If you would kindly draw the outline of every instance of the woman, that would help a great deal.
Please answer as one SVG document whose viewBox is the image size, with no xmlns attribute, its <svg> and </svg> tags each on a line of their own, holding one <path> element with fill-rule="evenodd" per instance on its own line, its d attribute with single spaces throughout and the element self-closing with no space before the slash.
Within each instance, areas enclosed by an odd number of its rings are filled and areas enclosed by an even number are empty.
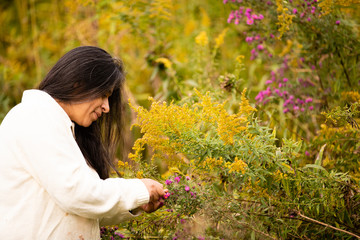
<svg viewBox="0 0 360 240">
<path fill-rule="evenodd" d="M 100 239 L 99 224 L 115 224 L 138 215 L 141 211 L 152 212 L 162 206 L 162 198 L 165 192 L 161 184 L 151 179 L 133 179 L 109 178 L 109 171 L 113 168 L 114 151 L 121 137 L 121 129 L 123 116 L 121 92 L 124 80 L 124 72 L 121 62 L 112 58 L 106 51 L 96 47 L 84 46 L 72 50 L 63 56 L 54 66 L 41 83 L 38 90 L 28 90 L 24 92 L 22 101 L 9 112 L 0 126 L 0 239 Z"/>
</svg>

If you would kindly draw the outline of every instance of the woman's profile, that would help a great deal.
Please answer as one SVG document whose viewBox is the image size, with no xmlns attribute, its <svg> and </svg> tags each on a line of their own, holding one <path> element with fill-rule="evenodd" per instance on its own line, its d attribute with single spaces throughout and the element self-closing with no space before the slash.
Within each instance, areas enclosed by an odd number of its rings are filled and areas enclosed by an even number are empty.
<svg viewBox="0 0 360 240">
<path fill-rule="evenodd" d="M 112 225 L 137 216 L 141 211 L 152 212 L 162 206 L 162 198 L 165 193 L 162 184 L 150 179 L 135 179 L 109 178 L 110 170 L 114 170 L 113 161 L 116 147 L 121 139 L 121 132 L 124 115 L 122 108 L 122 89 L 125 77 L 121 61 L 114 58 L 103 49 L 91 46 L 84 46 L 73 49 L 60 58 L 40 84 L 38 89 L 26 90 L 20 103 L 7 114 L 0 126 L 0 239 L 100 239 L 99 225 Z"/>
</svg>

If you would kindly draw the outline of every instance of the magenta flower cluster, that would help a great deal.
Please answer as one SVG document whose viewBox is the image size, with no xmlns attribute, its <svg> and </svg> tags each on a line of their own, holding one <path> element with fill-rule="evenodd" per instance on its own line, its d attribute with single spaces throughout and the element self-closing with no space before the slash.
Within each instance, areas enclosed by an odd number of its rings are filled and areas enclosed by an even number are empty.
<svg viewBox="0 0 360 240">
<path fill-rule="evenodd" d="M 236 25 L 240 23 L 241 19 L 245 18 L 246 16 L 246 24 L 248 25 L 252 25 L 257 22 L 255 21 L 261 20 L 265 17 L 261 14 L 254 14 L 252 9 L 248 8 L 245 9 L 245 8 L 241 6 L 238 10 L 232 11 L 231 12 L 227 20 L 228 23 L 234 22 Z"/>
<path fill-rule="evenodd" d="M 253 36 L 247 34 L 249 33 L 245 32 L 243 33 L 245 36 L 245 40 L 248 44 L 253 46 L 253 48 L 251 50 L 251 55 L 250 59 L 253 60 L 258 57 L 260 53 L 262 53 L 266 56 L 270 58 L 272 58 L 272 54 L 268 51 L 266 47 L 265 42 L 268 38 L 266 37 L 261 37 L 260 33 Z M 270 34 L 269 37 L 271 39 L 276 37 L 272 34 Z"/>
<path fill-rule="evenodd" d="M 170 187 L 170 186 L 175 187 L 174 191 L 172 192 L 168 192 L 165 196 L 164 198 L 167 199 L 171 196 L 174 195 L 176 195 L 179 190 L 180 189 L 177 189 L 179 186 L 180 185 L 174 186 L 174 184 L 179 184 L 181 180 L 182 177 L 180 175 L 176 175 L 173 180 L 169 179 L 168 178 L 165 182 L 166 185 Z M 183 187 L 183 190 L 185 190 L 185 192 L 189 192 L 189 193 L 192 198 L 196 198 L 196 192 L 192 191 L 190 191 L 191 189 L 189 185 L 185 184 Z M 184 178 L 188 181 L 190 181 L 192 179 L 188 176 L 187 176 Z M 192 189 L 195 189 L 195 187 L 192 187 Z"/>
<path fill-rule="evenodd" d="M 299 94 L 299 96 L 294 95 L 289 92 L 294 92 L 293 88 L 305 87 L 310 85 L 304 85 L 308 82 L 300 78 L 296 80 L 299 82 L 297 83 L 292 79 L 287 78 L 282 76 L 283 70 L 284 69 L 280 69 L 276 74 L 273 70 L 271 73 L 271 78 L 264 83 L 268 86 L 265 90 L 259 92 L 259 93 L 255 98 L 259 105 L 260 103 L 265 104 L 270 101 L 270 99 L 282 98 L 284 102 L 283 105 L 283 113 L 291 112 L 295 114 L 301 112 L 310 111 L 314 109 L 313 104 L 313 98 Z"/>
<path fill-rule="evenodd" d="M 282 65 L 276 72 L 271 70 L 271 77 L 265 82 L 266 88 L 265 90 L 259 92 L 255 99 L 259 104 L 264 104 L 268 103 L 272 99 L 283 99 L 283 112 L 285 113 L 290 112 L 296 114 L 313 110 L 314 108 L 314 102 L 312 97 L 306 94 L 306 89 L 310 89 L 315 86 L 310 78 L 305 79 L 301 78 L 295 78 L 295 79 L 285 76 L 287 71 L 289 70 L 288 61 L 286 56 L 283 61 Z M 298 67 L 300 68 L 304 67 L 305 60 L 301 57 L 298 61 Z M 316 66 L 310 65 L 311 69 L 314 70 Z"/>
</svg>

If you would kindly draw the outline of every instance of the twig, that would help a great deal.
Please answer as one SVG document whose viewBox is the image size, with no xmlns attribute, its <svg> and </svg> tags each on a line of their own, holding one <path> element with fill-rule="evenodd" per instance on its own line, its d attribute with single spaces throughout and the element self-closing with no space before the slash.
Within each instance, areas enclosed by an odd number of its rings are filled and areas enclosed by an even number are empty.
<svg viewBox="0 0 360 240">
<path fill-rule="evenodd" d="M 354 234 L 345 230 L 337 228 L 328 224 L 321 222 L 306 216 L 302 214 L 298 211 L 297 210 L 297 215 L 305 219 L 317 224 L 322 225 L 326 227 L 328 227 L 335 230 L 342 232 L 357 238 L 360 239 L 360 236 Z"/>
<path fill-rule="evenodd" d="M 353 87 L 352 86 L 349 75 L 345 66 L 345 64 L 339 50 L 338 49 L 337 45 L 336 47 L 336 51 L 339 58 L 340 58 L 340 62 L 344 72 L 345 76 L 347 80 L 347 82 L 349 86 L 349 87 Z"/>
</svg>

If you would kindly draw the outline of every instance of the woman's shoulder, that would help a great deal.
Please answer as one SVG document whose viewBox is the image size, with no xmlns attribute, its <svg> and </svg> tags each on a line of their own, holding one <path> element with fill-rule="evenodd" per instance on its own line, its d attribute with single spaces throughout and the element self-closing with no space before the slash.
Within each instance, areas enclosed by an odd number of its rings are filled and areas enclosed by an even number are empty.
<svg viewBox="0 0 360 240">
<path fill-rule="evenodd" d="M 24 129 L 28 129 L 27 131 L 35 130 L 39 131 L 39 128 L 44 129 L 48 129 L 54 127 L 58 128 L 62 126 L 66 128 L 71 125 L 71 122 L 67 115 L 57 103 L 57 102 L 44 92 L 37 90 L 29 90 L 25 91 L 21 102 L 9 111 L 5 117 L 1 125 L 1 128 L 24 130 Z"/>
</svg>

